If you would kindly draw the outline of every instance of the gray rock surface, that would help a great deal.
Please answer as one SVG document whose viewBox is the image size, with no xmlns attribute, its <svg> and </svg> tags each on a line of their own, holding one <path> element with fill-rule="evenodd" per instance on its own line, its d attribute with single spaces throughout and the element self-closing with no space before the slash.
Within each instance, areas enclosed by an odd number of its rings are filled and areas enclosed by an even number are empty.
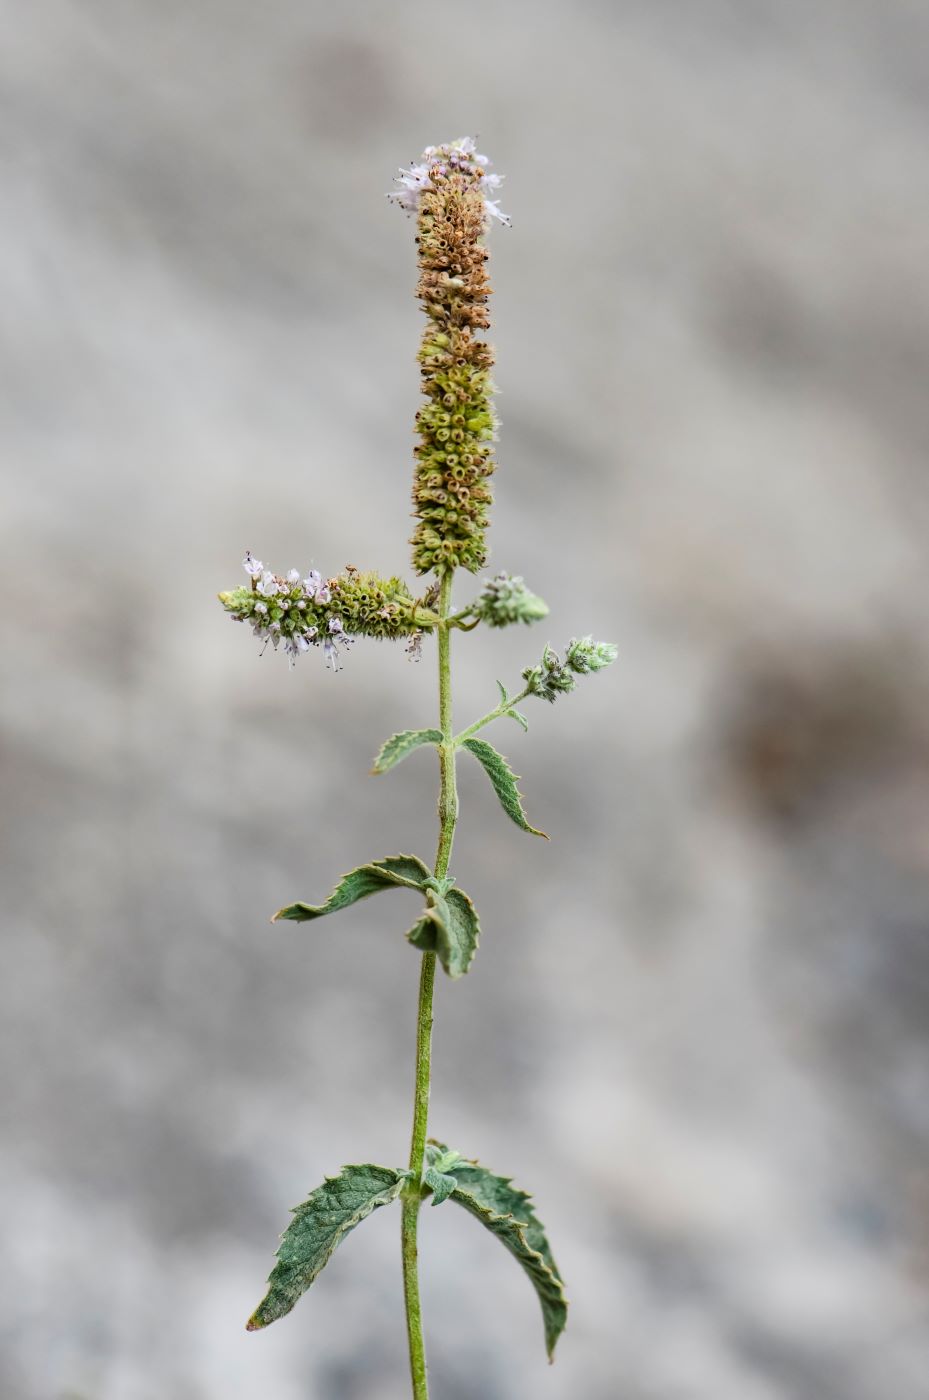
<svg viewBox="0 0 929 1400">
<path fill-rule="evenodd" d="M 504 740 L 550 848 L 507 825 L 477 771 L 465 770 L 454 869 L 483 912 L 484 944 L 470 978 L 438 989 L 434 1131 L 534 1189 L 570 1287 L 574 1313 L 555 1368 L 547 1370 L 533 1294 L 505 1252 L 452 1207 L 426 1215 L 422 1253 L 434 1398 L 446 1400 L 918 1400 L 929 1395 L 929 1058 L 929 777 L 927 591 L 929 9 L 915 0 L 666 0 L 449 6 L 188 0 L 3 0 L 1 57 L 0 384 L 6 601 L 0 612 L 5 974 L 2 983 L 4 1257 L 0 1394 L 9 1400 L 399 1400 L 406 1395 L 396 1214 L 381 1211 L 353 1236 L 294 1315 L 258 1337 L 244 1333 L 289 1207 L 342 1162 L 405 1157 L 417 963 L 393 907 L 375 901 L 318 928 L 268 927 L 280 902 L 322 896 L 348 864 L 399 849 L 432 852 L 435 773 L 425 754 L 377 781 L 364 775 L 381 738 L 434 716 L 432 657 L 412 668 L 397 648 L 358 645 L 335 679 L 312 657 L 293 674 L 222 617 L 214 593 L 237 582 L 246 545 L 275 565 L 404 567 L 418 330 L 411 226 L 382 200 L 395 167 L 429 143 L 475 130 L 503 173 L 513 229 L 492 235 L 502 428 L 492 562 L 520 573 L 551 603 L 550 628 L 471 637 L 458 648 L 457 712 L 470 716 L 551 641 L 585 630 L 619 642 L 620 664 Z"/>
</svg>

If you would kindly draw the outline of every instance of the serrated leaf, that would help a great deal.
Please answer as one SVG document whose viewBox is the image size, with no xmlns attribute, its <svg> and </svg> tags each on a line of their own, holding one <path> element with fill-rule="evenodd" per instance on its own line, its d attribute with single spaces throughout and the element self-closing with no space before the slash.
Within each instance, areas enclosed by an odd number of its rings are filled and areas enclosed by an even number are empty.
<svg viewBox="0 0 929 1400">
<path fill-rule="evenodd" d="M 371 771 L 373 775 L 386 772 L 418 747 L 429 744 L 439 744 L 444 740 L 441 731 L 435 729 L 404 730 L 393 735 L 385 742 L 377 756 Z"/>
<path fill-rule="evenodd" d="M 532 1208 L 530 1195 L 512 1186 L 510 1179 L 496 1176 L 474 1161 L 460 1161 L 453 1167 L 458 1186 L 451 1192 L 451 1198 L 470 1212 L 508 1248 L 528 1275 L 538 1296 L 542 1311 L 547 1352 L 550 1360 L 567 1320 L 567 1301 L 562 1280 L 542 1226 Z"/>
<path fill-rule="evenodd" d="M 545 833 L 529 824 L 522 806 L 521 796 L 516 787 L 517 776 L 513 772 L 503 756 L 484 740 L 473 738 L 463 740 L 463 746 L 469 750 L 483 766 L 506 813 L 521 829 L 548 839 Z"/>
<path fill-rule="evenodd" d="M 365 1164 L 345 1166 L 337 1176 L 329 1178 L 293 1211 L 294 1219 L 282 1236 L 277 1253 L 278 1262 L 270 1275 L 268 1292 L 247 1323 L 247 1331 L 258 1330 L 287 1314 L 316 1278 L 346 1235 L 376 1209 L 397 1198 L 405 1182 L 405 1173 L 381 1166 Z"/>
<path fill-rule="evenodd" d="M 385 889 L 404 887 L 421 890 L 430 873 L 428 868 L 419 858 L 409 855 L 399 855 L 363 865 L 344 875 L 324 903 L 316 906 L 301 902 L 280 909 L 273 917 L 272 922 L 278 920 L 308 921 L 340 910 L 363 898 Z"/>
<path fill-rule="evenodd" d="M 430 1189 L 432 1193 L 432 1199 L 431 1203 L 433 1207 L 440 1205 L 450 1196 L 457 1186 L 457 1180 L 454 1176 L 438 1171 L 433 1167 L 429 1167 L 424 1174 L 424 1182 Z"/>
<path fill-rule="evenodd" d="M 427 910 L 407 935 L 408 940 L 422 951 L 436 953 L 446 973 L 454 979 L 464 975 L 468 970 L 479 945 L 480 927 L 478 915 L 470 898 L 461 890 L 451 887 L 443 895 L 434 890 L 427 890 Z"/>
</svg>

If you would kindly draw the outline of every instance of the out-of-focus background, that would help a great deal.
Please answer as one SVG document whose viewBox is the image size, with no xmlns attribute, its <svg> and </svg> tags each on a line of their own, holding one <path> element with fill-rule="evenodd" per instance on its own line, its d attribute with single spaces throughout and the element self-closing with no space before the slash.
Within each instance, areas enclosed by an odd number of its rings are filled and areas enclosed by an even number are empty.
<svg viewBox="0 0 929 1400">
<path fill-rule="evenodd" d="M 454 1206 L 424 1216 L 422 1263 L 435 1400 L 918 1400 L 929 1395 L 929 663 L 926 455 L 929 439 L 929 10 L 916 0 L 635 0 L 453 5 L 221 0 L 4 0 L 0 56 L 3 601 L 3 1290 L 0 1392 L 6 1400 L 396 1400 L 407 1395 L 396 1212 L 380 1211 L 350 1238 L 294 1315 L 257 1337 L 244 1333 L 290 1207 L 345 1161 L 403 1162 L 407 1148 L 417 957 L 402 940 L 416 904 L 374 900 L 313 929 L 267 924 L 281 902 L 322 896 L 349 865 L 402 849 L 432 855 L 436 773 L 427 753 L 380 780 L 365 775 L 382 738 L 435 715 L 433 649 L 417 668 L 396 648 L 359 643 L 336 678 L 312 655 L 293 672 L 222 615 L 214 594 L 238 582 L 246 546 L 274 567 L 405 569 L 418 334 L 412 225 L 382 198 L 396 169 L 430 144 L 475 131 L 502 173 L 513 229 L 492 231 L 501 432 L 492 564 L 524 575 L 552 606 L 539 628 L 462 638 L 455 682 L 459 717 L 476 715 L 551 642 L 589 631 L 619 643 L 620 662 L 553 708 L 527 703 L 532 732 L 496 726 L 550 847 L 509 825 L 477 768 L 465 768 L 453 870 L 483 911 L 484 943 L 468 980 L 438 987 L 433 1130 L 534 1190 L 571 1291 L 573 1319 L 549 1371 L 533 1292 L 507 1253 Z"/>
</svg>

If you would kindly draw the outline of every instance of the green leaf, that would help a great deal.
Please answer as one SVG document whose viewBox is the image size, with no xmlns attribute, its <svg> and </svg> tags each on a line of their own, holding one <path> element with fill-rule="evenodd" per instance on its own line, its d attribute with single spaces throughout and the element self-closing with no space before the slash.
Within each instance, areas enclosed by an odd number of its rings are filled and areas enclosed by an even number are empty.
<svg viewBox="0 0 929 1400">
<path fill-rule="evenodd" d="M 518 826 L 526 831 L 548 839 L 545 833 L 529 824 L 522 806 L 521 796 L 516 787 L 517 778 L 504 758 L 487 741 L 471 738 L 463 741 L 463 746 L 472 752 L 484 768 L 505 811 Z"/>
<path fill-rule="evenodd" d="M 404 887 L 421 890 L 430 873 L 428 867 L 415 856 L 399 855 L 360 866 L 343 876 L 324 904 L 316 906 L 301 902 L 280 909 L 272 918 L 272 922 L 278 920 L 308 921 L 347 907 L 357 901 L 381 890 L 397 887 Z"/>
<path fill-rule="evenodd" d="M 503 683 L 498 680 L 496 682 L 501 698 L 501 705 L 508 705 L 510 697 L 507 690 Z"/>
<path fill-rule="evenodd" d="M 374 774 L 384 773 L 394 766 L 416 748 L 428 744 L 438 745 L 444 740 L 441 731 L 434 729 L 422 729 L 420 730 L 407 730 L 394 734 L 385 742 L 377 756 L 371 771 Z"/>
<path fill-rule="evenodd" d="M 438 1171 L 433 1167 L 429 1167 L 424 1174 L 424 1182 L 430 1189 L 432 1193 L 432 1207 L 438 1206 L 443 1203 L 457 1187 L 457 1181 L 456 1177 Z"/>
<path fill-rule="evenodd" d="M 567 1320 L 567 1301 L 562 1280 L 542 1226 L 531 1207 L 529 1195 L 513 1186 L 510 1179 L 496 1176 L 475 1162 L 459 1161 L 453 1167 L 457 1184 L 450 1197 L 466 1209 L 500 1240 L 522 1266 L 536 1290 L 542 1310 L 547 1352 L 550 1360 Z"/>
<path fill-rule="evenodd" d="M 478 915 L 470 898 L 462 891 L 453 887 L 443 893 L 427 888 L 427 910 L 407 935 L 408 940 L 421 951 L 437 953 L 444 970 L 452 978 L 460 977 L 467 972 L 479 945 L 480 927 Z"/>
<path fill-rule="evenodd" d="M 515 720 L 522 728 L 527 733 L 529 726 L 528 721 L 524 715 L 516 709 L 511 708 L 506 711 L 506 716 Z"/>
<path fill-rule="evenodd" d="M 449 1149 L 434 1139 L 428 1139 L 425 1149 L 425 1160 L 428 1167 L 433 1168 L 440 1173 L 445 1173 L 453 1169 L 458 1163 L 471 1164 L 465 1163 L 460 1153 L 453 1149 Z"/>
<path fill-rule="evenodd" d="M 407 1174 L 387 1167 L 366 1164 L 345 1166 L 337 1176 L 329 1178 L 293 1211 L 294 1218 L 282 1237 L 277 1253 L 278 1262 L 270 1275 L 268 1292 L 247 1323 L 247 1331 L 259 1330 L 288 1313 L 316 1278 L 346 1235 L 376 1209 L 398 1198 Z"/>
</svg>

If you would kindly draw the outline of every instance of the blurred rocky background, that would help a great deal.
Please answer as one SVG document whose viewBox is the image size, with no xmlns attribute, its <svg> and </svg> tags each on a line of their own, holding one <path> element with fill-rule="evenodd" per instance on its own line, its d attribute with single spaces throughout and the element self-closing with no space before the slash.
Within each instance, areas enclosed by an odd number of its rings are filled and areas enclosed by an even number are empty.
<svg viewBox="0 0 929 1400">
<path fill-rule="evenodd" d="M 405 568 L 417 334 L 412 226 L 382 198 L 396 169 L 428 144 L 475 131 L 503 173 L 512 229 L 492 232 L 501 423 L 492 564 L 522 573 L 553 609 L 534 631 L 472 636 L 458 646 L 457 714 L 479 713 L 542 649 L 581 630 L 617 640 L 621 661 L 553 708 L 528 703 L 532 733 L 496 726 L 550 847 L 507 824 L 476 765 L 462 770 L 463 817 L 452 866 L 483 912 L 484 946 L 467 982 L 439 986 L 433 1130 L 536 1191 L 575 1305 L 557 1365 L 546 1369 L 534 1295 L 506 1251 L 454 1207 L 426 1213 L 422 1255 L 435 1400 L 918 1400 L 929 1395 L 929 666 L 926 455 L 929 444 L 929 9 L 917 0 L 599 0 L 328 5 L 297 0 L 1 0 L 0 334 L 4 574 L 2 698 L 4 1204 L 0 1394 L 8 1400 L 403 1400 L 407 1393 L 396 1212 L 381 1212 L 350 1238 L 297 1312 L 263 1335 L 245 1335 L 289 1207 L 344 1162 L 406 1157 L 417 958 L 401 938 L 415 906 L 374 900 L 316 929 L 267 925 L 282 901 L 323 896 L 348 865 L 400 849 L 432 854 L 436 773 L 425 753 L 383 779 L 365 777 L 374 749 L 394 729 L 432 722 L 433 650 L 417 668 L 395 647 L 358 644 L 336 678 L 312 655 L 293 672 L 223 617 L 214 594 L 239 581 L 246 546 L 275 566 Z"/>
</svg>

